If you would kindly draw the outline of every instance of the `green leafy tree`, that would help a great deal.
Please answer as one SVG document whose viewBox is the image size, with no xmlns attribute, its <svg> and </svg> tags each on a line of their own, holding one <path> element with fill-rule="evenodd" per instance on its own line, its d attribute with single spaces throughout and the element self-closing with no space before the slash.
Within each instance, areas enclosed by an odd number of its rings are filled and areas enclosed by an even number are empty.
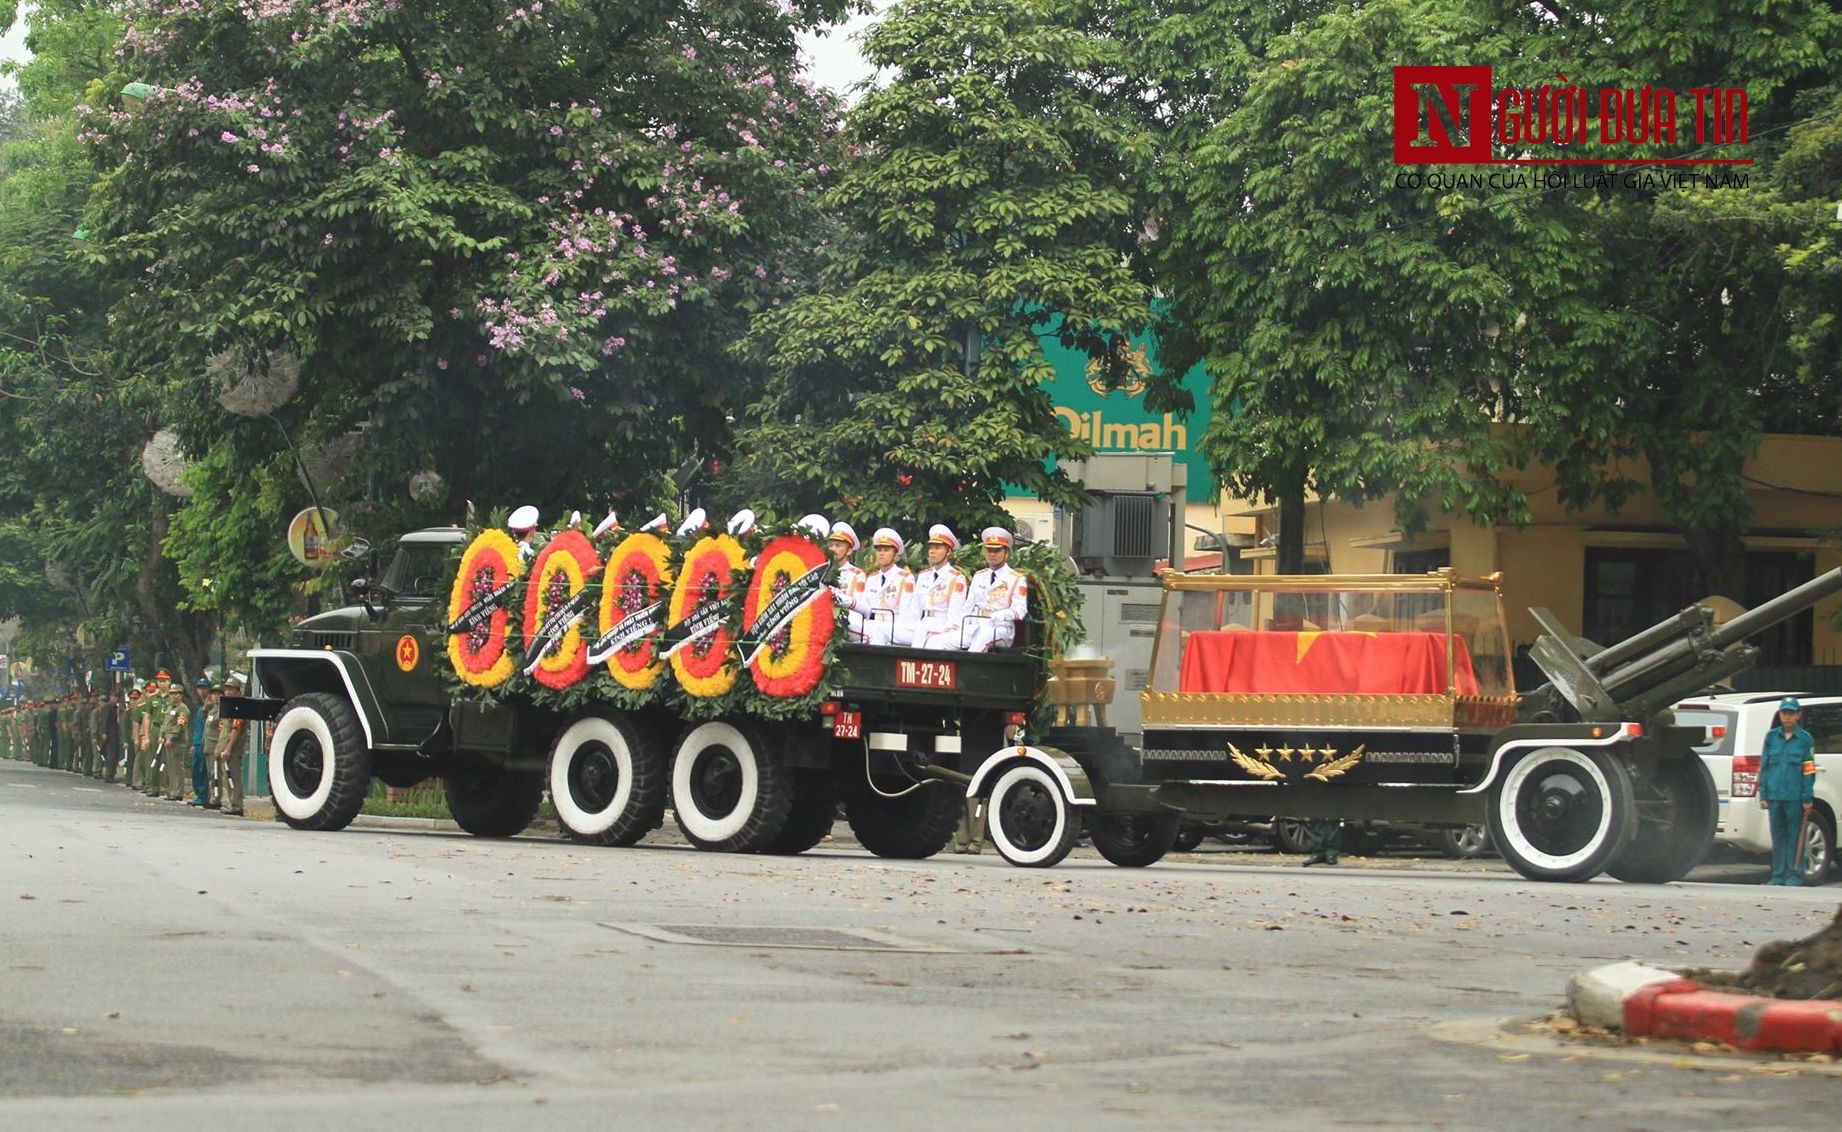
<svg viewBox="0 0 1842 1132">
<path fill-rule="evenodd" d="M 728 490 L 736 502 L 767 502 L 791 514 L 819 508 L 856 522 L 893 523 L 916 533 L 924 522 L 949 521 L 968 531 L 995 517 L 1007 483 L 1065 503 L 1073 493 L 1044 460 L 1083 453 L 1055 417 L 1042 383 L 1051 373 L 1040 339 L 1050 333 L 1104 358 L 1146 320 L 1148 292 L 1138 277 L 1137 246 L 1142 220 L 1124 183 L 1132 134 L 1104 111 L 1106 82 L 1118 80 L 1117 51 L 1093 30 L 1091 11 L 1079 5 L 1001 0 L 933 0 L 892 5 L 863 37 L 864 58 L 893 77 L 861 95 L 844 130 L 850 157 L 825 202 L 839 224 L 814 292 L 756 318 L 748 344 L 772 376 L 743 433 Z"/>
</svg>

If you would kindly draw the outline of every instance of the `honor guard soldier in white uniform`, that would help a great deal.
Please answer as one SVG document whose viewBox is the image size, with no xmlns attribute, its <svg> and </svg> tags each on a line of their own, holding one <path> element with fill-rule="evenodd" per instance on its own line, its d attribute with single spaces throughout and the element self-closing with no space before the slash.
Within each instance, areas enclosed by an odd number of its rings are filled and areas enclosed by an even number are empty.
<svg viewBox="0 0 1842 1132">
<path fill-rule="evenodd" d="M 838 571 L 833 586 L 835 601 L 848 611 L 850 637 L 854 641 L 862 639 L 862 617 L 853 608 L 855 600 L 862 590 L 864 581 L 864 572 L 850 560 L 850 556 L 860 547 L 860 541 L 853 528 L 848 522 L 840 521 L 831 526 L 826 540 L 827 548 Z"/>
<path fill-rule="evenodd" d="M 936 524 L 929 529 L 926 550 L 928 566 L 915 576 L 912 595 L 898 618 L 896 643 L 931 649 L 960 649 L 960 628 L 965 609 L 969 584 L 965 574 L 949 561 L 952 552 L 958 549 L 959 541 L 951 529 L 943 524 Z"/>
<path fill-rule="evenodd" d="M 896 562 L 903 548 L 902 539 L 892 528 L 883 527 L 874 532 L 872 544 L 876 557 L 875 570 L 866 573 L 861 590 L 853 603 L 853 609 L 863 617 L 863 641 L 871 646 L 892 644 L 896 628 L 896 618 L 913 589 L 913 580 L 908 570 Z"/>
<path fill-rule="evenodd" d="M 1007 564 L 1013 540 L 1011 532 L 999 527 L 989 527 L 982 532 L 981 541 L 987 567 L 976 573 L 971 583 L 967 601 L 964 646 L 967 651 L 978 652 L 1008 648 L 1015 640 L 1016 626 L 1027 614 L 1027 580 Z"/>
<path fill-rule="evenodd" d="M 538 509 L 531 505 L 523 505 L 513 511 L 507 521 L 507 525 L 518 545 L 521 558 L 528 560 L 535 555 L 539 547 L 535 534 L 539 519 Z"/>
</svg>

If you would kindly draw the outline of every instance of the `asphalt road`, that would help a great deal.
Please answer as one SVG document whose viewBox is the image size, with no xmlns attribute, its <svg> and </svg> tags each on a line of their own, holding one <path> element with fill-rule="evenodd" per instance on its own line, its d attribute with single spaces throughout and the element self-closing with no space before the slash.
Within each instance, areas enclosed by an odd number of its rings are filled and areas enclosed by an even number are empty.
<svg viewBox="0 0 1842 1132">
<path fill-rule="evenodd" d="M 1506 1129 L 1807 1127 L 1830 1120 L 1838 1081 L 1824 1069 L 1733 1055 L 1635 1055 L 1496 1038 L 1495 1021 L 1553 1010 L 1575 970 L 1615 959 L 1740 966 L 1760 942 L 1814 931 L 1842 893 L 1741 885 L 1752 865 L 1712 870 L 1712 884 L 1538 886 L 1493 865 L 1386 859 L 1310 871 L 1270 854 L 1199 852 L 1139 871 L 1115 869 L 1083 850 L 1055 871 L 1014 870 L 993 854 L 886 863 L 841 842 L 795 859 L 709 855 L 663 840 L 631 850 L 590 850 L 538 836 L 491 843 L 456 834 L 358 829 L 320 836 L 194 810 L 19 763 L 0 764 L 0 1128 L 363 1128 L 964 1129 L 1452 1127 Z"/>
</svg>

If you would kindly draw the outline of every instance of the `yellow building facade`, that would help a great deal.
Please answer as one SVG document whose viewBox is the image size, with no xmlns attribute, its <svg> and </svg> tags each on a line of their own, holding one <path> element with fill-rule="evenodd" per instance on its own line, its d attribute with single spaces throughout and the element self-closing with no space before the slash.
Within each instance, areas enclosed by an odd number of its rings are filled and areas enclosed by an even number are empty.
<svg viewBox="0 0 1842 1132">
<path fill-rule="evenodd" d="M 1602 508 L 1567 512 L 1556 497 L 1553 472 L 1537 465 L 1517 474 L 1514 482 L 1529 495 L 1533 521 L 1521 529 L 1474 524 L 1461 516 L 1435 514 L 1412 536 L 1398 529 L 1391 498 L 1356 507 L 1334 500 L 1307 500 L 1306 553 L 1314 568 L 1337 573 L 1413 572 L 1448 565 L 1471 577 L 1500 571 L 1514 645 L 1527 646 L 1540 633 L 1527 607 L 1546 607 L 1568 626 L 1605 645 L 1709 594 L 1698 586 L 1686 542 L 1648 492 L 1635 494 L 1616 515 Z M 1748 607 L 1842 563 L 1842 438 L 1769 435 L 1743 470 L 1754 517 L 1745 537 L 1749 593 L 1726 595 Z M 1842 664 L 1842 634 L 1835 625 L 1842 598 L 1833 598 L 1764 641 L 1766 664 Z M 1219 510 L 1225 529 L 1250 522 L 1256 545 L 1241 552 L 1258 572 L 1273 572 L 1274 551 L 1257 543 L 1275 532 L 1277 508 L 1224 497 Z M 1648 483 L 1648 468 L 1640 463 L 1620 470 Z"/>
</svg>

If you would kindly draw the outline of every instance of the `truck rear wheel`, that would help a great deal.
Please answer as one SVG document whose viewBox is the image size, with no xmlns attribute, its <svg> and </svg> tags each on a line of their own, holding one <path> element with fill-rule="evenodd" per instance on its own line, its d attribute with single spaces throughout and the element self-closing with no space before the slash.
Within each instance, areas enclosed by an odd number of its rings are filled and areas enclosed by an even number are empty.
<svg viewBox="0 0 1842 1132">
<path fill-rule="evenodd" d="M 269 782 L 276 809 L 282 820 L 294 828 L 315 831 L 334 831 L 347 827 L 360 811 L 371 780 L 369 752 L 353 708 L 340 697 L 325 693 L 309 693 L 291 698 L 276 721 L 269 746 Z"/>
<path fill-rule="evenodd" d="M 443 777 L 443 784 L 450 813 L 462 830 L 479 837 L 508 838 L 522 832 L 535 817 L 542 800 L 544 776 L 536 771 L 513 771 L 498 767 L 482 767 Z"/>
<path fill-rule="evenodd" d="M 965 811 L 964 792 L 945 782 L 922 784 L 895 798 L 876 793 L 866 782 L 859 785 L 847 803 L 846 816 L 854 835 L 865 849 L 882 858 L 920 860 L 936 855 L 950 842 Z"/>
<path fill-rule="evenodd" d="M 770 844 L 785 828 L 793 801 L 787 772 L 775 762 L 756 725 L 717 720 L 695 726 L 679 743 L 672 764 L 671 797 L 675 820 L 686 839 L 700 849 L 729 852 L 755 852 Z"/>
<path fill-rule="evenodd" d="M 1490 789 L 1487 816 L 1491 836 L 1504 860 L 1520 874 L 1531 879 L 1561 882 L 1586 881 L 1597 875 L 1627 847 L 1638 825 L 1629 770 L 1619 758 L 1600 749 L 1581 751 L 1557 746 L 1513 754 Z"/>
<path fill-rule="evenodd" d="M 1079 836 L 1080 823 L 1071 812 L 1058 782 L 1043 766 L 1022 761 L 1004 772 L 997 780 L 988 798 L 989 834 L 1000 854 L 1014 866 L 1046 868 L 1058 864 L 1072 850 Z"/>
<path fill-rule="evenodd" d="M 798 855 L 819 844 L 831 831 L 836 820 L 838 796 L 834 780 L 829 772 L 816 770 L 797 771 L 793 777 L 793 796 L 787 821 L 781 832 L 759 851 L 773 855 Z"/>
<path fill-rule="evenodd" d="M 1109 814 L 1090 813 L 1087 823 L 1087 830 L 1096 851 L 1109 862 L 1119 867 L 1144 867 L 1155 863 L 1172 850 L 1178 834 L 1179 818 L 1174 814 L 1134 813 Z"/>
<path fill-rule="evenodd" d="M 606 846 L 629 846 L 660 825 L 665 805 L 667 772 L 664 753 L 655 737 L 629 717 L 588 712 L 575 717 L 558 735 L 551 748 L 548 777 L 549 791 L 560 827 L 577 843 Z"/>
<path fill-rule="evenodd" d="M 1619 880 L 1634 883 L 1665 883 L 1682 878 L 1706 857 L 1718 825 L 1718 797 L 1715 785 L 1701 758 L 1692 755 L 1659 763 L 1634 785 L 1638 830 L 1628 846 L 1605 867 L 1608 873 Z"/>
</svg>

